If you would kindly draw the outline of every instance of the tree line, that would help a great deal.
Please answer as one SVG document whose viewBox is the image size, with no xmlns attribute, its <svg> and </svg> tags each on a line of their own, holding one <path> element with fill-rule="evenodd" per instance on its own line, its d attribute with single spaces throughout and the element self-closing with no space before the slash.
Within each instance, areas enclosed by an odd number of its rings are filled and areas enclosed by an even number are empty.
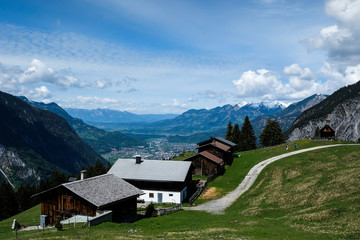
<svg viewBox="0 0 360 240">
<path fill-rule="evenodd" d="M 0 183 L 0 220 L 5 219 L 30 208 L 40 203 L 40 201 L 37 197 L 32 198 L 31 196 L 37 193 L 42 192 L 67 182 L 70 177 L 75 177 L 80 180 L 80 173 L 76 176 L 73 174 L 66 174 L 62 172 L 53 171 L 49 178 L 45 179 L 41 179 L 37 185 L 24 184 L 20 185 L 17 189 L 14 189 L 8 182 L 4 181 Z M 86 175 L 87 178 L 100 175 L 107 173 L 111 166 L 109 162 L 105 167 L 101 162 L 97 162 L 94 166 L 90 164 L 86 169 L 87 170 Z"/>
<path fill-rule="evenodd" d="M 231 120 L 228 123 L 225 138 L 226 139 L 236 144 L 235 151 L 246 151 L 256 149 L 256 138 L 254 130 L 247 115 L 244 120 L 243 124 L 240 131 L 239 124 L 235 123 L 233 127 Z M 283 133 L 279 123 L 275 120 L 268 119 L 266 124 L 262 132 L 259 137 L 259 142 L 264 146 L 274 146 L 285 142 Z"/>
</svg>

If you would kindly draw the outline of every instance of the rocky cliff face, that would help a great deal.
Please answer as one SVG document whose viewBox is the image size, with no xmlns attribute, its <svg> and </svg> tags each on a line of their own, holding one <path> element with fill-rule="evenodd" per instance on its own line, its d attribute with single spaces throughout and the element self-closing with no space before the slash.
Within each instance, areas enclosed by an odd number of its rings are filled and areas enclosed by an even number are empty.
<svg viewBox="0 0 360 240">
<path fill-rule="evenodd" d="M 339 104 L 334 108 L 332 112 L 323 117 L 311 120 L 306 124 L 299 127 L 293 129 L 289 136 L 289 141 L 294 141 L 299 139 L 310 138 L 314 137 L 314 134 L 317 127 L 321 128 L 328 124 L 331 128 L 335 130 L 336 139 L 347 141 L 357 142 L 360 137 L 360 96 L 355 98 L 347 100 Z"/>
<path fill-rule="evenodd" d="M 0 144 L 0 169 L 2 170 L 1 174 L 3 174 L 7 181 L 14 187 L 14 185 L 18 182 L 28 182 L 32 183 L 36 182 L 40 180 L 39 176 L 33 168 L 29 166 L 24 162 L 22 160 L 16 153 L 8 149 L 4 146 Z M 11 179 L 16 182 L 13 182 L 9 179 Z"/>
</svg>

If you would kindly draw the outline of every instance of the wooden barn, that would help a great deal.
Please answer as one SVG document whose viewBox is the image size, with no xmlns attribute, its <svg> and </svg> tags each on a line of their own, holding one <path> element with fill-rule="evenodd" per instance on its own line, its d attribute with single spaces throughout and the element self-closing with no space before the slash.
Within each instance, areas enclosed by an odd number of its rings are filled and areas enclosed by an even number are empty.
<svg viewBox="0 0 360 240">
<path fill-rule="evenodd" d="M 182 203 L 186 198 L 188 194 L 188 187 L 191 183 L 192 179 L 191 172 L 191 162 L 158 160 L 142 160 L 140 156 L 137 156 L 136 159 L 118 159 L 108 172 L 113 174 L 120 178 L 121 178 L 142 190 L 145 194 L 139 197 L 146 202 L 161 203 Z"/>
<path fill-rule="evenodd" d="M 224 165 L 225 165 L 224 161 L 220 158 L 207 151 L 203 151 L 203 152 L 198 153 L 193 156 L 186 159 L 183 161 L 191 161 L 192 163 L 192 173 L 193 175 L 197 175 L 208 176 L 214 174 L 215 172 L 222 173 L 224 170 Z"/>
<path fill-rule="evenodd" d="M 143 192 L 137 188 L 112 174 L 106 174 L 90 178 L 62 184 L 40 193 L 33 195 L 33 197 L 38 196 L 41 200 L 41 215 L 47 215 L 46 224 L 54 224 L 58 215 L 60 215 L 63 219 L 77 215 L 96 216 L 106 210 L 112 210 L 112 222 L 128 222 L 136 219 L 137 215 L 137 199 Z"/>
<path fill-rule="evenodd" d="M 198 153 L 206 151 L 222 159 L 227 165 L 231 165 L 231 164 L 233 160 L 234 148 L 236 144 L 221 137 L 212 137 L 209 139 L 204 141 L 197 144 L 199 146 L 198 149 Z"/>
<path fill-rule="evenodd" d="M 320 135 L 321 139 L 325 139 L 334 140 L 335 138 L 335 132 L 329 125 L 325 125 L 320 131 Z"/>
</svg>

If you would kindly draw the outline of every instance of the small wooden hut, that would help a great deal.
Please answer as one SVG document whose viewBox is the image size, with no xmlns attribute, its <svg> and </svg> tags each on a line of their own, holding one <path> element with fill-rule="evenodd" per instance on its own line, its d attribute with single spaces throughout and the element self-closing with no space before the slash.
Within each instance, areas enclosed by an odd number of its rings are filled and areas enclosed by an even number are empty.
<svg viewBox="0 0 360 240">
<path fill-rule="evenodd" d="M 198 152 L 201 152 L 206 151 L 211 153 L 219 158 L 221 158 L 227 165 L 231 165 L 231 164 L 233 160 L 234 146 L 235 148 L 236 144 L 221 137 L 212 137 L 209 139 L 198 143 Z"/>
<path fill-rule="evenodd" d="M 209 176 L 216 172 L 221 173 L 223 173 L 224 169 L 224 161 L 220 158 L 207 151 L 203 151 L 199 153 L 198 153 L 193 156 L 186 159 L 183 161 L 191 161 L 192 163 L 192 174 L 195 175 Z"/>
<path fill-rule="evenodd" d="M 335 138 L 335 132 L 329 125 L 325 125 L 320 131 L 320 135 L 321 139 L 325 139 L 334 140 Z"/>
<path fill-rule="evenodd" d="M 33 195 L 33 197 L 38 196 L 41 200 L 41 215 L 47 215 L 46 224 L 54 224 L 58 215 L 60 215 L 63 219 L 77 215 L 95 216 L 105 210 L 112 210 L 112 221 L 117 222 L 126 222 L 134 220 L 137 215 L 137 197 L 144 193 L 137 188 L 112 174 L 106 174 L 90 178 L 62 184 L 40 193 Z"/>
</svg>

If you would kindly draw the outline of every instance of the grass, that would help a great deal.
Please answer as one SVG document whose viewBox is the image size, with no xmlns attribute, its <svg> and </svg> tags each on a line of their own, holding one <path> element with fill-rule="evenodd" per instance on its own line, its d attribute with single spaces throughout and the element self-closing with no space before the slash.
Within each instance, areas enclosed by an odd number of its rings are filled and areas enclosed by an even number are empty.
<svg viewBox="0 0 360 240">
<path fill-rule="evenodd" d="M 360 146 L 349 146 L 317 150 L 289 157 L 278 161 L 266 167 L 257 180 L 252 188 L 227 209 L 225 215 L 212 215 L 204 212 L 182 211 L 167 216 L 145 219 L 129 224 L 106 223 L 90 228 L 73 228 L 58 232 L 54 229 L 48 229 L 44 231 L 19 232 L 18 239 L 186 239 L 279 239 L 360 239 L 360 194 L 359 190 L 360 162 Z M 246 152 L 231 166 L 223 177 L 214 181 L 212 185 L 223 192 L 232 190 L 240 178 L 244 167 L 250 168 L 259 161 L 285 152 L 285 145 L 275 147 Z M 0 222 L 0 239 L 16 239 L 10 228 L 13 217 Z M 40 211 L 38 206 L 16 216 L 20 223 L 31 222 L 34 218 L 38 219 Z M 297 142 L 300 148 L 310 147 L 323 144 L 322 142 Z M 224 181 L 228 179 L 231 183 L 222 188 L 220 181 Z"/>
<path fill-rule="evenodd" d="M 183 161 L 183 160 L 193 156 L 194 154 L 195 156 L 195 152 L 186 152 L 179 154 L 179 155 L 172 159 L 170 160 L 179 161 Z"/>
<path fill-rule="evenodd" d="M 204 199 L 200 197 L 199 199 L 195 201 L 195 204 L 200 204 L 213 199 L 222 197 L 228 193 L 236 188 L 240 182 L 244 179 L 248 172 L 253 166 L 262 161 L 275 156 L 283 154 L 287 152 L 295 150 L 294 144 L 297 143 L 297 150 L 302 149 L 325 145 L 338 144 L 344 142 L 322 141 L 304 140 L 300 140 L 295 142 L 290 143 L 285 143 L 277 146 L 238 153 L 241 157 L 234 159 L 232 166 L 226 166 L 226 171 L 224 175 L 217 177 L 216 181 L 210 182 L 208 185 L 209 188 L 214 188 L 217 194 L 212 197 L 214 198 L 208 198 Z M 289 149 L 290 150 L 286 151 L 286 145 L 289 144 Z"/>
</svg>

